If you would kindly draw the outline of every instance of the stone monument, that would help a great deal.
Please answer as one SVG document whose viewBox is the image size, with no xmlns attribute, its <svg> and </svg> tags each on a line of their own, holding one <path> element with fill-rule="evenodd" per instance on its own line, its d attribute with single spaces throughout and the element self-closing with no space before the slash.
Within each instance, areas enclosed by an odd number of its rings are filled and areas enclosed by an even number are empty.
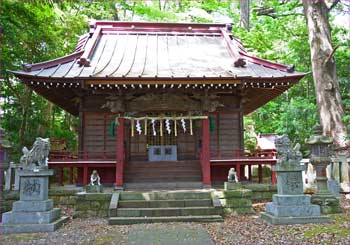
<svg viewBox="0 0 350 245">
<path fill-rule="evenodd" d="M 231 214 L 229 213 L 240 214 L 253 214 L 255 213 L 252 207 L 251 196 L 252 198 L 252 191 L 248 189 L 244 189 L 242 185 L 238 180 L 237 174 L 234 168 L 231 168 L 228 173 L 228 181 L 224 183 L 224 191 L 216 193 L 223 207 L 224 214 Z"/>
<path fill-rule="evenodd" d="M 266 212 L 261 213 L 261 217 L 267 222 L 273 224 L 293 224 L 316 223 L 325 223 L 330 221 L 327 216 L 321 216 L 319 205 L 312 205 L 310 201 L 310 196 L 303 194 L 303 190 L 302 171 L 304 170 L 304 166 L 300 165 L 300 160 L 302 159 L 302 155 L 299 150 L 301 145 L 297 144 L 293 150 L 290 145 L 290 141 L 287 135 L 282 135 L 284 136 L 277 137 L 275 141 L 278 157 L 277 163 L 272 170 L 277 172 L 277 188 L 278 194 L 273 194 L 273 202 L 267 203 L 266 206 Z"/>
<path fill-rule="evenodd" d="M 328 166 L 331 161 L 329 150 L 329 146 L 333 143 L 332 137 L 324 136 L 322 134 L 322 129 L 320 125 L 316 125 L 314 129 L 314 135 L 307 139 L 305 143 L 310 146 L 311 150 L 310 163 L 314 166 L 316 170 L 316 174 L 317 192 L 311 197 L 311 202 L 315 204 L 320 205 L 322 214 L 342 213 L 339 199 L 335 197 L 335 195 L 330 192 L 328 188 L 328 179 L 326 173 L 327 164 Z"/>
<path fill-rule="evenodd" d="M 24 154 L 21 158 L 21 163 L 24 165 L 23 170 L 19 170 L 20 184 L 20 200 L 13 203 L 12 211 L 8 212 L 2 214 L 2 224 L 0 227 L 2 233 L 16 233 L 43 232 L 53 231 L 60 227 L 63 222 L 67 221 L 69 217 L 60 217 L 61 213 L 59 208 L 53 208 L 53 201 L 48 198 L 48 194 L 49 176 L 53 175 L 53 170 L 49 170 L 47 163 L 50 146 L 49 139 L 37 138 L 30 152 L 27 148 L 23 149 Z"/>
<path fill-rule="evenodd" d="M 86 192 L 89 193 L 102 193 L 103 191 L 103 187 L 100 182 L 100 177 L 97 171 L 98 170 L 93 170 L 93 171 L 90 177 L 90 184 L 86 186 Z"/>
<path fill-rule="evenodd" d="M 230 168 L 229 172 L 228 173 L 228 178 L 227 176 L 228 181 L 224 183 L 224 189 L 227 190 L 231 190 L 238 189 L 242 188 L 242 186 L 239 182 L 238 184 L 238 179 L 237 174 L 234 168 Z"/>
</svg>

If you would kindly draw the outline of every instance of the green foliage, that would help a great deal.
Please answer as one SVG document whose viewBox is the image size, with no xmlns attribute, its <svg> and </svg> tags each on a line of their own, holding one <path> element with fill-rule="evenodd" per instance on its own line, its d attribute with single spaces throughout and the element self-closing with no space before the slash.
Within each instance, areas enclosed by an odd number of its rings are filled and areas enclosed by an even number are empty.
<svg viewBox="0 0 350 245">
<path fill-rule="evenodd" d="M 299 0 L 281 1 L 277 0 L 251 1 L 251 9 L 250 32 L 238 26 L 240 9 L 231 7 L 232 2 L 215 0 L 197 1 L 184 0 L 180 1 L 167 1 L 162 6 L 159 1 L 138 1 L 118 0 L 96 1 L 38 1 L 2 0 L 0 24 L 3 28 L 1 51 L 1 74 L 4 80 L 1 84 L 1 96 L 6 101 L 1 106 L 4 112 L 1 116 L 1 127 L 5 128 L 15 146 L 14 151 L 18 155 L 23 144 L 29 147 L 37 136 L 68 139 L 68 149 L 75 150 L 77 143 L 76 131 L 78 120 L 34 93 L 6 71 L 20 69 L 22 64 L 39 62 L 59 57 L 71 53 L 74 49 L 79 36 L 88 30 L 87 21 L 91 19 L 120 20 L 175 21 L 211 22 L 207 14 L 216 14 L 229 16 L 234 24 L 233 34 L 240 39 L 248 51 L 259 57 L 285 64 L 295 64 L 297 71 L 311 72 L 310 55 L 306 25 Z M 308 74 L 302 81 L 277 98 L 267 104 L 245 118 L 245 134 L 246 146 L 252 150 L 255 144 L 255 135 L 259 133 L 288 133 L 293 142 L 303 143 L 305 138 L 309 137 L 312 127 L 318 120 L 318 116 L 312 76 Z M 340 89 L 346 114 L 344 120 L 349 126 L 350 116 L 350 77 L 349 72 L 350 48 L 349 30 L 332 26 L 333 46 L 340 45 L 335 53 Z M 262 7 L 273 8 L 273 13 L 269 15 L 259 15 L 257 9 Z M 20 133 L 24 123 L 25 127 L 24 134 Z M 203 15 L 192 14 L 202 10 Z"/>
</svg>

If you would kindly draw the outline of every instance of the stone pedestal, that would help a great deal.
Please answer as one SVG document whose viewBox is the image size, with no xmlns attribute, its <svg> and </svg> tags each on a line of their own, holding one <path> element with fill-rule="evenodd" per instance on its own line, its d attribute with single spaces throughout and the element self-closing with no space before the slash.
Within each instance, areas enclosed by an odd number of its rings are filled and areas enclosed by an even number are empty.
<svg viewBox="0 0 350 245">
<path fill-rule="evenodd" d="M 225 182 L 224 185 L 225 190 L 222 192 L 217 194 L 223 207 L 223 210 L 225 214 L 232 214 L 230 213 L 239 214 L 253 214 L 255 213 L 252 207 L 251 197 L 252 195 L 252 191 L 247 189 L 243 189 L 241 184 L 237 183 Z"/>
<path fill-rule="evenodd" d="M 45 169 L 41 170 L 22 170 L 18 172 L 20 179 L 20 200 L 13 203 L 12 211 L 8 212 L 2 214 L 2 224 L 0 228 L 3 233 L 19 233 L 42 232 L 54 231 L 61 226 L 63 222 L 67 221 L 69 217 L 60 217 L 61 213 L 59 208 L 54 208 L 52 200 L 48 199 L 48 192 L 49 176 L 53 175 L 53 171 Z"/>
<path fill-rule="evenodd" d="M 103 193 L 103 186 L 101 185 L 87 185 L 85 188 L 87 193 Z"/>
<path fill-rule="evenodd" d="M 310 204 L 310 196 L 304 195 L 303 191 L 302 172 L 304 167 L 297 164 L 284 163 L 286 164 L 279 164 L 273 167 L 273 171 L 277 171 L 277 180 L 278 188 L 277 186 L 278 194 L 273 194 L 273 202 L 266 204 L 266 212 L 261 213 L 261 217 L 267 222 L 273 224 L 293 224 L 316 223 L 326 223 L 330 220 L 325 216 L 321 216 L 320 206 Z"/>
<path fill-rule="evenodd" d="M 340 200 L 333 194 L 329 191 L 328 186 L 328 179 L 326 175 L 326 171 L 325 170 L 327 165 L 325 160 L 322 160 L 318 161 L 314 161 L 320 163 L 316 164 L 315 162 L 316 167 L 317 179 L 316 177 L 317 188 L 317 192 L 312 196 L 311 201 L 314 204 L 318 204 L 321 208 L 321 213 L 325 214 L 329 214 L 340 213 L 342 212 L 340 205 Z"/>
</svg>

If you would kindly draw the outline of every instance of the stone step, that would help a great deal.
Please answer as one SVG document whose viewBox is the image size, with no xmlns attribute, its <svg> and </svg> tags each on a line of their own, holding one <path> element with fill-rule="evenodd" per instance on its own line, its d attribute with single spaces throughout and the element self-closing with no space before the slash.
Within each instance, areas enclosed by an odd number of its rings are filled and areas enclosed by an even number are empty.
<svg viewBox="0 0 350 245">
<path fill-rule="evenodd" d="M 144 182 L 183 182 L 187 181 L 188 182 L 201 181 L 202 179 L 201 175 L 195 176 L 155 176 L 149 176 L 137 177 L 130 175 L 131 176 L 127 175 L 124 177 L 124 181 L 127 182 L 139 183 Z"/>
<path fill-rule="evenodd" d="M 180 160 L 178 161 L 151 161 L 153 162 L 147 161 L 128 161 L 127 164 L 130 165 L 152 165 L 156 166 L 161 165 L 193 165 L 201 163 L 197 160 Z"/>
<path fill-rule="evenodd" d="M 218 215 L 204 215 L 202 216 L 174 216 L 152 217 L 110 217 L 108 221 L 109 225 L 125 225 L 129 224 L 148 223 L 154 223 L 175 222 L 223 222 L 223 220 L 222 216 Z"/>
<path fill-rule="evenodd" d="M 171 163 L 166 163 L 160 162 L 155 164 L 153 163 L 146 163 L 148 162 L 142 163 L 131 163 L 127 162 L 125 167 L 128 168 L 147 168 L 151 167 L 154 168 L 158 168 L 169 167 L 178 168 L 185 167 L 183 168 L 190 167 L 200 167 L 200 163 L 199 162 L 187 163 L 181 163 L 177 162 Z"/>
<path fill-rule="evenodd" d="M 131 183 L 129 182 L 124 183 L 124 186 L 126 190 L 184 190 L 188 189 L 190 190 L 203 188 L 203 183 L 200 181 L 183 181 L 163 182 L 153 182 L 155 181 L 149 182 L 143 182 L 139 181 L 141 182 L 135 182 Z"/>
<path fill-rule="evenodd" d="M 145 192 L 137 192 L 129 191 L 131 192 L 125 191 L 127 192 L 121 192 L 120 195 L 120 200 L 164 200 L 185 199 L 211 199 L 211 193 L 207 191 L 167 191 Z"/>
<path fill-rule="evenodd" d="M 180 207 L 208 207 L 212 206 L 212 200 L 210 199 L 187 199 L 183 200 L 153 200 L 147 201 L 139 200 L 123 201 L 119 201 L 118 204 L 118 208 L 159 208 Z"/>
<path fill-rule="evenodd" d="M 131 167 L 125 169 L 127 175 L 128 173 L 133 174 L 143 174 L 146 172 L 149 174 L 156 174 L 161 173 L 162 175 L 165 174 L 179 174 L 194 173 L 194 174 L 202 172 L 200 168 L 194 167 L 183 167 L 174 169 L 169 167 L 159 168 L 158 167 L 151 170 L 151 168 L 145 168 Z"/>
<path fill-rule="evenodd" d="M 213 207 L 172 207 L 168 208 L 118 208 L 117 211 L 117 217 L 151 217 L 174 216 L 191 216 L 196 215 L 194 216 L 205 215 L 214 215 L 219 214 L 219 211 Z"/>
</svg>

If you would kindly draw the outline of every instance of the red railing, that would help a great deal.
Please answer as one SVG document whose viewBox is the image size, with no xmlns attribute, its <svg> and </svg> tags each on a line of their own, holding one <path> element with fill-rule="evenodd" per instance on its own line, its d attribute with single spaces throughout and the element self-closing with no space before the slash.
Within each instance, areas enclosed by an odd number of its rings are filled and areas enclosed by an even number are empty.
<svg viewBox="0 0 350 245">
<path fill-rule="evenodd" d="M 59 160 L 62 161 L 83 160 L 111 160 L 116 159 L 116 155 L 115 151 L 109 151 L 103 150 L 105 151 L 80 151 L 76 153 L 73 153 L 69 151 L 58 151 L 50 152 L 49 159 L 49 161 L 55 161 Z"/>
<path fill-rule="evenodd" d="M 243 158 L 256 159 L 262 159 L 260 158 L 269 159 L 275 159 L 276 157 L 276 151 L 274 150 L 257 150 L 253 152 L 249 152 L 241 149 L 238 149 L 234 150 L 212 150 L 210 151 L 210 155 L 211 159 L 219 159 L 217 160 L 226 159 L 239 159 Z"/>
</svg>

